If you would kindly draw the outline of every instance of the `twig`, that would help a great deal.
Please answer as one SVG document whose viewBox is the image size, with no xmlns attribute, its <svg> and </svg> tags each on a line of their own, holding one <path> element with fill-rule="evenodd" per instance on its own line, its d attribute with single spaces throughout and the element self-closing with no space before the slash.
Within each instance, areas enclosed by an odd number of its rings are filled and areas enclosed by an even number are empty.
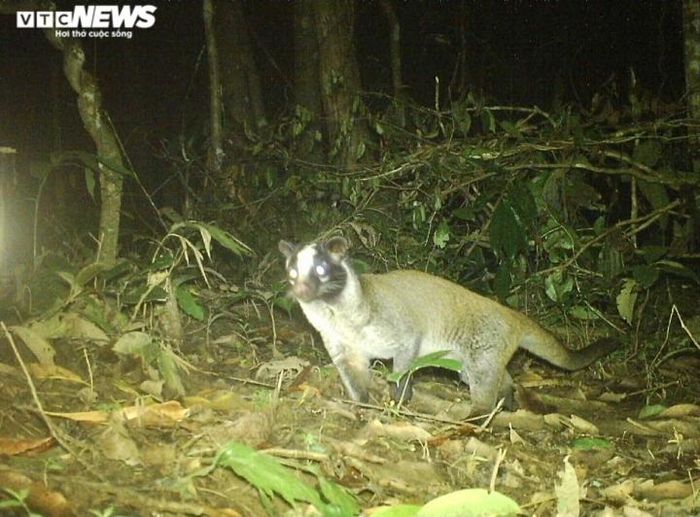
<svg viewBox="0 0 700 517">
<path fill-rule="evenodd" d="M 543 275 L 554 272 L 558 270 L 564 270 L 571 266 L 588 248 L 608 237 L 611 234 L 627 226 L 645 222 L 653 218 L 657 218 L 662 214 L 667 212 L 677 207 L 681 204 L 681 200 L 676 200 L 663 207 L 658 209 L 638 218 L 621 221 L 617 223 L 600 234 L 587 242 L 579 248 L 577 252 L 564 263 L 537 272 L 538 275 Z"/>
<path fill-rule="evenodd" d="M 96 471 L 77 454 L 67 442 L 67 438 L 53 424 L 51 420 L 45 412 L 37 391 L 27 367 L 20 354 L 13 337 L 5 325 L 4 321 L 0 321 L 0 325 L 24 374 L 35 404 L 39 414 L 53 438 L 57 443 L 77 460 L 81 465 L 85 469 L 98 479 L 105 481 L 102 475 Z"/>
<path fill-rule="evenodd" d="M 495 461 L 492 471 L 489 487 L 489 492 L 492 493 L 495 491 L 495 485 L 498 472 L 500 465 L 505 458 L 507 452 L 507 448 L 503 449 L 499 449 Z"/>
</svg>

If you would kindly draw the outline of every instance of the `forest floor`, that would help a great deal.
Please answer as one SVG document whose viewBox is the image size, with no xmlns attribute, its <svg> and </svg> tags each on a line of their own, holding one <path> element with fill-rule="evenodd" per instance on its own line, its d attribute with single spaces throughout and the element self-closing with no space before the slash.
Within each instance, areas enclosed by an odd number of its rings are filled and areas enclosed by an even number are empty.
<svg viewBox="0 0 700 517">
<path fill-rule="evenodd" d="M 319 515 L 300 495 L 293 507 L 262 479 L 223 467 L 216 454 L 232 441 L 242 443 L 286 466 L 285 470 L 315 488 L 321 478 L 346 488 L 366 515 L 385 505 L 419 504 L 464 488 L 494 489 L 519 503 L 523 515 L 598 515 L 653 516 L 700 515 L 700 352 L 671 357 L 651 373 L 621 351 L 588 369 L 574 374 L 560 372 L 522 354 L 512 369 L 526 409 L 498 413 L 485 420 L 468 421 L 468 390 L 448 372 L 418 372 L 413 400 L 400 409 L 386 400 L 390 388 L 378 373 L 372 403 L 359 405 L 345 399 L 337 376 L 319 340 L 303 325 L 283 317 L 271 335 L 270 325 L 228 334 L 225 326 L 209 329 L 209 341 L 195 332 L 183 354 L 190 370 L 183 378 L 189 395 L 173 399 L 163 395 L 139 362 L 118 359 L 108 346 L 101 350 L 64 342 L 56 358 L 62 369 L 46 370 L 32 364 L 18 365 L 17 354 L 3 344 L 0 348 L 0 515 L 82 515 Z"/>
</svg>

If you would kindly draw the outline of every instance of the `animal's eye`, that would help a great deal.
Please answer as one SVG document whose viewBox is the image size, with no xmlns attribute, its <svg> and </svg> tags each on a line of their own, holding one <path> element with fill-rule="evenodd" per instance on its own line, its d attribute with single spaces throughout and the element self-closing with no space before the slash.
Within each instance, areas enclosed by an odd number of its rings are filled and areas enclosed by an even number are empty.
<svg viewBox="0 0 700 517">
<path fill-rule="evenodd" d="M 296 269 L 294 268 L 290 268 L 288 272 L 288 274 L 289 278 L 294 280 L 295 279 L 298 277 L 298 273 Z"/>
<path fill-rule="evenodd" d="M 327 273 L 327 268 L 326 264 L 319 264 L 315 266 L 315 271 L 318 276 L 325 276 Z"/>
</svg>

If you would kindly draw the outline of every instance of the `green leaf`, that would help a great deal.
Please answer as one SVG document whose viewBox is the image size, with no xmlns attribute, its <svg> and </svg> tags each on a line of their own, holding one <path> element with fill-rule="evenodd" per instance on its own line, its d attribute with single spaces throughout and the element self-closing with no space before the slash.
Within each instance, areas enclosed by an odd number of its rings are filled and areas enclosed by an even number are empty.
<svg viewBox="0 0 700 517">
<path fill-rule="evenodd" d="M 393 372 L 387 376 L 388 381 L 396 382 L 405 375 L 409 375 L 423 368 L 430 367 L 434 367 L 446 369 L 457 372 L 462 371 L 462 366 L 461 362 L 453 359 L 449 359 L 444 357 L 450 353 L 448 349 L 427 354 L 414 360 L 405 372 Z"/>
<path fill-rule="evenodd" d="M 466 221 L 470 221 L 474 219 L 475 215 L 474 210 L 464 207 L 459 207 L 451 212 L 451 214 L 458 219 Z"/>
<path fill-rule="evenodd" d="M 158 286 L 151 288 L 146 285 L 142 285 L 126 292 L 122 299 L 123 304 L 132 305 L 138 303 L 143 295 L 147 293 L 144 302 L 162 302 L 166 301 L 168 296 L 166 291 L 162 287 Z"/>
<path fill-rule="evenodd" d="M 651 287 L 655 283 L 659 276 L 659 270 L 653 267 L 646 265 L 640 265 L 632 268 L 633 278 L 642 288 L 647 289 Z"/>
<path fill-rule="evenodd" d="M 197 224 L 205 229 L 212 235 L 210 236 L 221 245 L 240 256 L 245 255 L 252 255 L 253 253 L 251 248 L 228 232 L 214 225 L 201 223 Z"/>
<path fill-rule="evenodd" d="M 52 345 L 44 338 L 32 329 L 22 326 L 11 326 L 9 329 L 22 340 L 38 360 L 40 364 L 47 365 L 53 365 L 56 352 Z"/>
<path fill-rule="evenodd" d="M 113 351 L 118 354 L 127 355 L 136 355 L 144 357 L 149 356 L 153 349 L 153 341 L 150 335 L 144 332 L 138 331 L 133 331 L 122 335 L 117 341 L 113 347 Z"/>
<path fill-rule="evenodd" d="M 695 272 L 684 265 L 678 262 L 669 260 L 660 260 L 655 263 L 656 267 L 665 272 L 670 273 L 686 278 L 690 279 L 696 282 L 696 283 L 700 283 L 700 280 L 698 276 Z"/>
<path fill-rule="evenodd" d="M 102 263 L 97 262 L 88 265 L 82 269 L 76 274 L 75 279 L 77 285 L 84 286 L 91 280 L 101 273 L 107 270 L 107 266 Z"/>
<path fill-rule="evenodd" d="M 184 396 L 186 392 L 180 376 L 180 370 L 174 352 L 168 348 L 164 347 L 159 347 L 158 360 L 158 370 L 162 376 L 166 386 L 171 390 L 174 395 L 179 397 Z"/>
<path fill-rule="evenodd" d="M 464 489 L 440 496 L 424 505 L 417 513 L 417 517 L 450 517 L 503 516 L 516 516 L 520 511 L 519 505 L 510 498 L 496 491 L 490 493 L 485 489 Z"/>
<path fill-rule="evenodd" d="M 634 149 L 633 154 L 634 161 L 639 162 L 648 167 L 654 167 L 662 156 L 662 148 L 660 143 L 655 139 L 641 141 Z"/>
<path fill-rule="evenodd" d="M 312 504 L 317 508 L 322 510 L 325 506 L 316 490 L 301 480 L 293 471 L 279 463 L 275 458 L 261 453 L 241 443 L 235 442 L 230 442 L 222 448 L 215 460 L 215 465 L 229 468 L 237 475 L 245 479 L 266 496 L 271 497 L 278 494 L 294 508 L 300 500 Z"/>
<path fill-rule="evenodd" d="M 536 202 L 532 193 L 528 187 L 526 182 L 522 181 L 513 184 L 509 193 L 508 199 L 519 220 L 521 225 L 529 229 L 535 228 L 538 216 Z"/>
<path fill-rule="evenodd" d="M 562 303 L 573 290 L 574 286 L 573 279 L 569 276 L 562 273 L 560 269 L 545 277 L 545 292 L 551 300 L 557 303 Z"/>
<path fill-rule="evenodd" d="M 637 252 L 639 253 L 647 264 L 651 264 L 659 260 L 668 253 L 668 248 L 663 246 L 655 246 L 652 245 L 639 248 Z"/>
<path fill-rule="evenodd" d="M 494 116 L 490 110 L 486 109 L 481 109 L 481 117 L 482 125 L 484 130 L 491 133 L 495 133 L 496 129 L 496 121 Z"/>
<path fill-rule="evenodd" d="M 436 246 L 440 249 L 444 249 L 446 245 L 450 238 L 450 231 L 449 226 L 445 220 L 442 220 L 438 226 L 433 235 L 433 241 Z"/>
<path fill-rule="evenodd" d="M 586 306 L 579 305 L 575 305 L 568 310 L 568 314 L 573 317 L 580 320 L 589 321 L 600 319 L 600 314 L 596 311 L 590 307 Z"/>
<path fill-rule="evenodd" d="M 196 300 L 185 285 L 179 285 L 175 292 L 178 305 L 187 315 L 199 321 L 203 321 L 206 315 L 205 310 Z"/>
<path fill-rule="evenodd" d="M 505 300 L 508 296 L 510 292 L 511 282 L 511 270 L 510 261 L 505 261 L 497 268 L 493 286 L 495 294 L 502 300 Z"/>
<path fill-rule="evenodd" d="M 504 200 L 498 206 L 494 212 L 492 219 L 490 230 L 490 241 L 492 248 L 497 255 L 503 258 L 513 259 L 517 253 L 526 249 L 526 242 L 525 231 L 515 213 L 510 203 Z"/>
<path fill-rule="evenodd" d="M 637 296 L 637 282 L 631 278 L 625 279 L 625 280 L 622 288 L 616 299 L 618 312 L 623 319 L 629 324 L 631 325 Z"/>
<path fill-rule="evenodd" d="M 612 443 L 606 439 L 589 437 L 588 437 L 574 439 L 571 445 L 573 449 L 585 451 L 597 450 L 602 449 L 609 449 L 614 447 Z"/>
<path fill-rule="evenodd" d="M 399 505 L 384 507 L 378 509 L 372 512 L 372 517 L 415 517 L 422 506 L 406 504 L 401 504 Z"/>
<path fill-rule="evenodd" d="M 460 114 L 458 121 L 459 128 L 463 135 L 468 135 L 472 124 L 472 119 L 468 112 L 464 111 L 464 112 Z"/>
<path fill-rule="evenodd" d="M 352 515 L 358 515 L 361 510 L 355 498 L 343 487 L 333 482 L 327 480 L 325 477 L 318 475 L 319 487 L 323 496 L 329 503 L 324 512 L 324 517 L 335 516 L 342 517 Z"/>
<path fill-rule="evenodd" d="M 648 405 L 643 407 L 640 411 L 638 417 L 641 419 L 649 419 L 654 417 L 660 414 L 667 409 L 665 405 L 656 404 L 658 405 Z"/>
</svg>

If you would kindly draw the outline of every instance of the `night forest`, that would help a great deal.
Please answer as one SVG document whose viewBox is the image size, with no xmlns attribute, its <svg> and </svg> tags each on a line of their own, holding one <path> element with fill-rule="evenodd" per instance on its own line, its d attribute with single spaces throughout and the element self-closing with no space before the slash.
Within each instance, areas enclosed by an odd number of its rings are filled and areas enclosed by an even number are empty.
<svg viewBox="0 0 700 517">
<path fill-rule="evenodd" d="M 700 4 L 695 0 L 374 0 L 160 0 L 147 3 L 0 0 L 0 515 L 367 515 L 386 516 L 555 515 L 699 515 L 700 506 L 700 190 Z M 558 343 L 561 365 L 531 343 L 540 331 Z M 483 388 L 511 386 L 513 401 L 501 388 L 496 404 L 481 405 Z"/>
</svg>

